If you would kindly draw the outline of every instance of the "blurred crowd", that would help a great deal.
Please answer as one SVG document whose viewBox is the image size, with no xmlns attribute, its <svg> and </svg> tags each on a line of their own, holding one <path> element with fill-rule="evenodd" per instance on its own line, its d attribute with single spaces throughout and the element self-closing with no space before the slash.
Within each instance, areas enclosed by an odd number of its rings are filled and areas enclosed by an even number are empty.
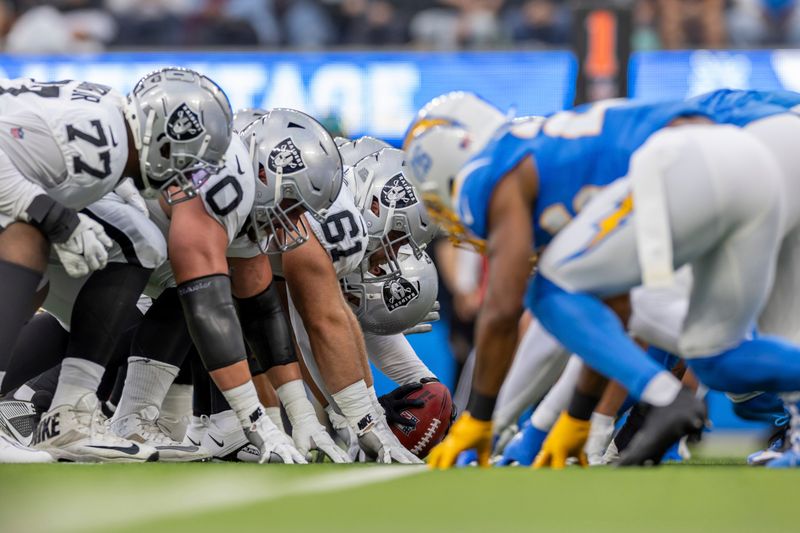
<svg viewBox="0 0 800 533">
<path fill-rule="evenodd" d="M 52 0 L 0 0 L 0 31 L 7 51 L 37 53 L 95 51 L 113 47 L 217 47 L 221 46 L 315 48 L 334 46 L 396 46 L 449 49 L 499 47 L 525 45 L 562 47 L 570 44 L 573 13 L 576 5 L 602 5 L 629 6 L 633 15 L 632 42 L 634 49 L 702 47 L 800 45 L 800 0 L 571 0 Z"/>
</svg>

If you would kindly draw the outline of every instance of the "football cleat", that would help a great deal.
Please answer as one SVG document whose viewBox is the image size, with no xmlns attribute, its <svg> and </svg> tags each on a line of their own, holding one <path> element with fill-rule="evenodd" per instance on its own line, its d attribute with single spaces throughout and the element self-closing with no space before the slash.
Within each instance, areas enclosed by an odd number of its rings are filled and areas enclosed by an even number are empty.
<svg viewBox="0 0 800 533">
<path fill-rule="evenodd" d="M 643 425 L 620 456 L 619 466 L 636 466 L 655 465 L 659 463 L 670 446 L 685 435 L 701 432 L 705 425 L 706 417 L 706 407 L 703 401 L 697 398 L 692 391 L 683 387 L 673 402 L 665 406 L 652 406 L 648 408 Z"/>
<path fill-rule="evenodd" d="M 117 419 L 112 419 L 109 423 L 110 430 L 119 437 L 150 446 L 156 449 L 159 455 L 159 462 L 202 462 L 211 460 L 211 454 L 201 446 L 193 445 L 186 445 L 169 437 L 159 421 L 157 408 L 150 406 L 138 413 L 131 414 Z"/>
<path fill-rule="evenodd" d="M 794 449 L 789 449 L 778 457 L 769 461 L 766 465 L 767 468 L 796 468 L 800 467 L 800 452 Z"/>
<path fill-rule="evenodd" d="M 34 447 L 47 452 L 59 461 L 82 462 L 144 462 L 158 460 L 158 453 L 153 447 L 118 437 L 107 430 L 107 421 L 101 410 L 99 401 L 92 392 L 80 398 L 75 405 L 61 405 L 53 408 L 42 416 L 34 436 Z"/>
<path fill-rule="evenodd" d="M 192 415 L 189 420 L 182 443 L 185 445 L 190 445 L 201 446 L 209 425 L 209 417 L 206 415 L 196 416 Z"/>
<path fill-rule="evenodd" d="M 215 415 L 210 418 L 204 415 L 199 418 L 205 426 L 205 431 L 201 439 L 202 446 L 209 451 L 215 460 L 238 462 L 260 462 L 261 456 L 260 449 L 248 440 L 235 414 L 231 410 Z M 190 440 L 192 428 L 195 424 L 195 417 L 192 417 L 186 438 Z"/>
<path fill-rule="evenodd" d="M 768 442 L 768 447 L 751 454 L 747 458 L 747 464 L 753 466 L 761 466 L 765 465 L 771 461 L 780 458 L 788 448 L 789 441 L 787 437 L 788 426 L 784 426 L 771 436 Z"/>
<path fill-rule="evenodd" d="M 34 404 L 30 402 L 11 399 L 0 401 L 0 431 L 14 438 L 15 441 L 23 446 L 29 446 L 32 442 L 37 420 L 37 413 Z"/>
<path fill-rule="evenodd" d="M 13 436 L 9 435 L 0 427 L 0 464 L 11 463 L 47 463 L 54 462 L 54 458 L 49 453 L 24 446 L 17 441 Z"/>
<path fill-rule="evenodd" d="M 503 455 L 499 457 L 495 463 L 496 466 L 531 466 L 543 443 L 548 433 L 532 426 L 530 420 L 526 420 L 522 425 L 520 430 L 511 440 L 505 448 Z"/>
</svg>

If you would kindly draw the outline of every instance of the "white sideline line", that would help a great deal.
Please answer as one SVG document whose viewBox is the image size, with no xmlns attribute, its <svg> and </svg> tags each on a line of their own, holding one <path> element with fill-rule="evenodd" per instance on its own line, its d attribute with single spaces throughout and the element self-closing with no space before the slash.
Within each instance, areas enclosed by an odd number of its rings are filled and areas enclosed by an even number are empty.
<svg viewBox="0 0 800 533">
<path fill-rule="evenodd" d="M 34 533 L 64 533 L 106 529 L 117 526 L 129 526 L 134 524 L 198 511 L 203 513 L 291 496 L 343 490 L 418 474 L 426 471 L 424 466 L 376 466 L 357 470 L 333 471 L 308 477 L 281 479 L 286 470 L 275 472 L 276 476 L 260 475 L 254 470 L 249 470 L 245 476 L 229 470 L 176 476 L 173 480 L 159 480 L 152 486 L 122 486 L 118 484 L 65 493 L 47 492 L 45 501 L 39 499 L 35 510 L 21 509 L 8 520 L 4 519 L 4 531 Z M 138 490 L 136 496 L 131 498 L 131 490 Z"/>
</svg>

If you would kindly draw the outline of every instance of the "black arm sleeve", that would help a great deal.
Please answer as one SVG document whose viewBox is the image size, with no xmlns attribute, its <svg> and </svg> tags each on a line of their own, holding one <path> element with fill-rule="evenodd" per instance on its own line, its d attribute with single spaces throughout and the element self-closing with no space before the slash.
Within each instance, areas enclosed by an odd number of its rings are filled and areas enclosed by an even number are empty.
<svg viewBox="0 0 800 533">
<path fill-rule="evenodd" d="M 193 341 L 207 370 L 212 371 L 243 361 L 246 357 L 241 327 L 234 306 L 229 276 L 216 274 L 187 281 L 178 286 L 178 292 L 183 309 L 186 322 Z"/>
<path fill-rule="evenodd" d="M 245 337 L 255 357 L 263 369 L 267 370 L 275 366 L 290 364 L 297 361 L 296 355 L 288 322 L 281 306 L 279 295 L 274 284 L 270 284 L 264 291 L 252 297 L 242 299 L 236 298 L 237 305 Z"/>
</svg>

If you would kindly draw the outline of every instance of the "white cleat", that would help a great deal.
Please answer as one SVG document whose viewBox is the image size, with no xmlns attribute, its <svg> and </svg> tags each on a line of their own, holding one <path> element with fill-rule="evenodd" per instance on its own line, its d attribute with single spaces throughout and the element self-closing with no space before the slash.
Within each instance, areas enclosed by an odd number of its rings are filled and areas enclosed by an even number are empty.
<svg viewBox="0 0 800 533">
<path fill-rule="evenodd" d="M 0 401 L 0 431 L 13 438 L 19 444 L 26 447 L 31 444 L 36 426 L 36 410 L 34 404 L 30 402 L 12 399 Z"/>
<path fill-rule="evenodd" d="M 208 429 L 209 423 L 209 417 L 206 415 L 196 416 L 192 415 L 189 420 L 186 429 L 185 434 L 182 441 L 184 445 L 190 445 L 201 446 Z"/>
<path fill-rule="evenodd" d="M 261 450 L 249 441 L 233 411 L 225 411 L 225 412 L 213 415 L 209 418 L 204 415 L 200 418 L 206 425 L 206 431 L 202 439 L 202 446 L 211 452 L 214 459 L 223 461 L 259 463 L 261 458 Z M 189 427 L 193 426 L 195 416 L 193 420 Z M 187 430 L 187 438 L 189 438 L 189 430 Z"/>
<path fill-rule="evenodd" d="M 35 448 L 47 452 L 59 461 L 84 462 L 146 462 L 158 460 L 158 453 L 153 447 L 118 437 L 109 431 L 106 424 L 107 420 L 101 411 L 99 402 L 95 395 L 91 393 L 81 397 L 75 405 L 61 405 L 53 408 L 42 416 L 34 438 Z"/>
<path fill-rule="evenodd" d="M 49 463 L 54 462 L 54 459 L 49 453 L 24 446 L 11 436 L 6 433 L 0 427 L 0 463 L 4 464 L 11 463 Z"/>
<path fill-rule="evenodd" d="M 211 460 L 211 455 L 207 450 L 200 446 L 190 444 L 186 445 L 169 437 L 160 423 L 158 416 L 158 410 L 154 407 L 147 407 L 141 412 L 110 420 L 109 425 L 111 431 L 119 437 L 155 448 L 158 452 L 158 461 L 163 462 L 201 462 Z"/>
</svg>

